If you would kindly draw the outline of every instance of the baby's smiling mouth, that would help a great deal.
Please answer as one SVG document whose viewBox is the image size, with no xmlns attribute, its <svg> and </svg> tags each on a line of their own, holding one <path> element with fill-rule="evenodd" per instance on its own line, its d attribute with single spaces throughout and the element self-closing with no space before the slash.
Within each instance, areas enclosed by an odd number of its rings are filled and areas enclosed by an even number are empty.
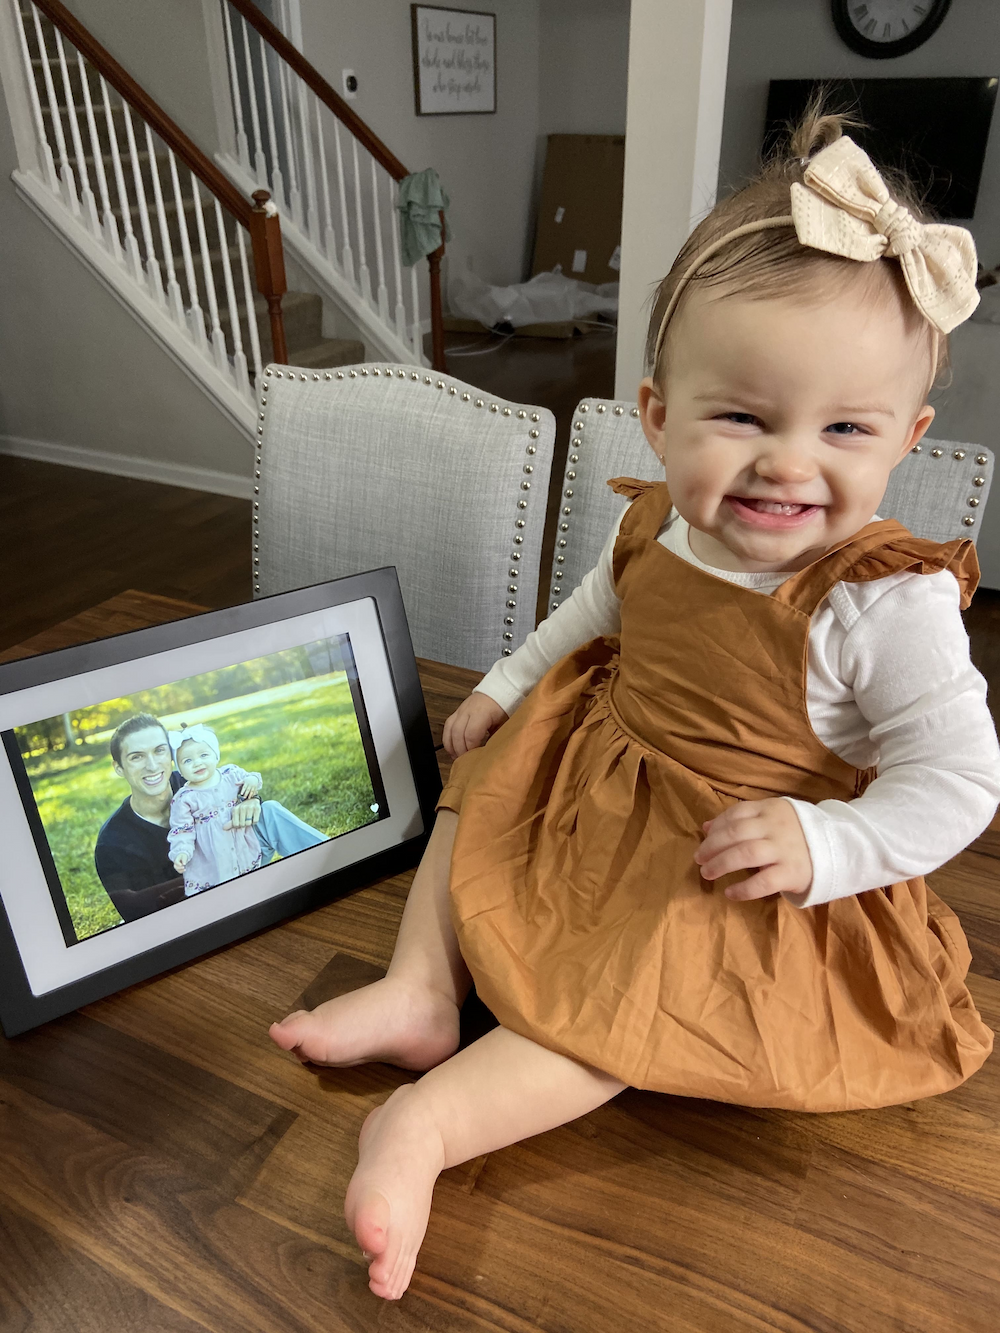
<svg viewBox="0 0 1000 1333">
<path fill-rule="evenodd" d="M 732 496 L 731 498 L 740 504 L 760 513 L 780 514 L 789 516 L 801 513 L 806 510 L 819 507 L 812 503 L 790 502 L 738 496 Z"/>
</svg>

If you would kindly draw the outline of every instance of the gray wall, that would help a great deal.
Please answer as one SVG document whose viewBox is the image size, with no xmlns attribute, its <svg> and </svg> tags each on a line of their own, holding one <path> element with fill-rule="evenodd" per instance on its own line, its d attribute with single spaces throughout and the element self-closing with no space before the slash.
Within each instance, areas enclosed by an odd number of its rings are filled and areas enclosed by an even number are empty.
<svg viewBox="0 0 1000 1333">
<path fill-rule="evenodd" d="M 419 116 L 415 114 L 409 0 L 339 0 L 334 10 L 328 0 L 302 0 L 303 53 L 339 91 L 342 68 L 354 69 L 360 84 L 354 108 L 411 172 L 435 166 L 452 201 L 450 217 L 453 236 L 448 248 L 450 266 L 472 267 L 490 283 L 508 283 L 522 280 L 530 248 L 529 221 L 539 100 L 539 0 L 495 0 L 487 7 L 497 15 L 498 110 L 495 115 Z"/>
<path fill-rule="evenodd" d="M 1000 76 L 1000 24 L 996 0 L 957 0 L 937 32 L 920 48 L 900 58 L 873 60 L 852 52 L 841 40 L 833 25 L 829 0 L 734 0 L 720 178 L 723 189 L 739 184 L 753 171 L 763 132 L 769 79 L 791 78 L 966 76 Z M 994 116 L 975 217 L 970 224 L 986 268 L 1000 264 L 1000 114 Z"/>
<path fill-rule="evenodd" d="M 628 47 L 630 0 L 540 0 L 539 133 L 625 134 L 626 119 Z"/>
</svg>

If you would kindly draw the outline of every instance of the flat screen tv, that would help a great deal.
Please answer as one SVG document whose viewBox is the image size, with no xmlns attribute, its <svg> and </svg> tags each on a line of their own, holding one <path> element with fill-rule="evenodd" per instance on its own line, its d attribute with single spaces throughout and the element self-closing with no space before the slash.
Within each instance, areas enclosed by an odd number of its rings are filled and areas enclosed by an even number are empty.
<svg viewBox="0 0 1000 1333">
<path fill-rule="evenodd" d="M 800 80 L 775 80 L 770 83 L 764 141 L 765 153 L 787 134 L 787 125 L 797 121 L 815 90 L 824 89 L 826 106 L 839 111 L 852 111 L 864 125 L 848 131 L 877 164 L 904 170 L 917 186 L 928 209 L 940 218 L 969 219 L 973 217 L 997 90 L 997 77 L 945 77 Z"/>
</svg>

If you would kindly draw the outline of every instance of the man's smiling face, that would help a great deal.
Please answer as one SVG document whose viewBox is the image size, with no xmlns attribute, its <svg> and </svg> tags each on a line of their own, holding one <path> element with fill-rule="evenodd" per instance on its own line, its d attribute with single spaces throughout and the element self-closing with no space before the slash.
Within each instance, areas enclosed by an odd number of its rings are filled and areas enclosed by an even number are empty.
<svg viewBox="0 0 1000 1333">
<path fill-rule="evenodd" d="M 147 797 L 170 796 L 170 778 L 173 766 L 170 748 L 165 731 L 160 726 L 149 726 L 135 731 L 125 737 L 121 751 L 121 763 L 114 765 L 116 773 L 128 782 L 134 795 Z"/>
</svg>

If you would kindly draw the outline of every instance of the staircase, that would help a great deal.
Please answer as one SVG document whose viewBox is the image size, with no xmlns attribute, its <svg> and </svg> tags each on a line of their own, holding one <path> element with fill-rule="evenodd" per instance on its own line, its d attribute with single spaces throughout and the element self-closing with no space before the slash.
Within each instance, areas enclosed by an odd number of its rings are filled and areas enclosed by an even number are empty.
<svg viewBox="0 0 1000 1333">
<path fill-rule="evenodd" d="M 307 368 L 332 368 L 364 360 L 365 345 L 359 340 L 322 337 L 323 298 L 314 292 L 286 291 L 281 302 L 288 363 Z M 113 128 L 120 161 L 127 146 L 126 107 L 120 99 L 111 105 L 111 129 L 105 117 L 95 119 L 100 147 L 101 171 L 108 183 L 110 211 L 121 236 L 142 236 L 142 206 L 133 187 L 130 199 L 127 182 L 119 195 L 111 142 Z M 45 15 L 38 16 L 64 142 L 72 142 L 72 122 L 86 124 L 86 103 L 82 83 L 86 77 L 91 103 L 102 100 L 98 72 L 86 62 L 68 66 L 72 107 L 70 111 L 61 75 L 54 25 Z M 189 191 L 184 201 L 184 228 L 176 201 L 167 199 L 163 207 L 169 263 L 162 242 L 154 248 L 161 271 L 184 272 L 184 236 L 195 238 L 198 232 L 197 207 Z M 145 201 L 155 197 L 154 173 L 161 187 L 171 178 L 167 147 L 153 136 L 153 150 L 137 150 L 136 155 Z M 252 302 L 262 363 L 275 361 L 267 300 L 258 293 Z M 208 249 L 212 285 L 217 293 L 225 289 L 225 272 L 221 242 Z M 249 339 L 246 293 L 237 292 L 236 315 L 244 345 Z M 210 310 L 206 275 L 195 267 L 198 304 L 203 312 Z M 40 96 L 47 92 L 43 59 L 32 56 L 32 74 Z M 94 180 L 98 174 L 96 154 L 85 151 L 80 179 Z M 220 310 L 219 323 L 228 347 L 233 347 L 233 318 L 227 310 Z M 53 112 L 47 101 L 43 104 L 43 121 L 49 142 L 59 142 L 53 123 Z M 227 247 L 230 272 L 238 271 L 240 264 L 239 246 L 235 243 Z M 22 4 L 21 15 L 30 20 L 30 6 Z M 249 368 L 249 380 L 255 379 L 255 368 Z M 33 31 L 35 51 L 39 39 Z"/>
<path fill-rule="evenodd" d="M 270 360 L 318 370 L 348 364 L 376 355 L 423 364 L 421 302 L 415 271 L 403 282 L 394 192 L 405 170 L 249 1 L 235 0 L 242 12 L 232 16 L 223 0 L 232 81 L 235 153 L 208 159 L 57 0 L 0 0 L 0 71 L 17 143 L 19 167 L 12 177 L 18 191 L 250 440 L 255 438 L 254 384 Z M 258 25 L 290 52 L 298 73 L 255 32 L 265 85 L 257 92 L 250 63 L 239 85 L 234 34 L 249 58 L 248 33 Z M 286 291 L 282 242 L 294 233 L 297 260 L 314 290 Z M 363 338 L 323 336 L 324 299 L 334 304 Z M 432 257 L 429 303 L 440 327 L 439 254 Z M 344 112 L 353 178 L 343 172 L 340 115 Z M 358 132 L 362 157 L 368 152 L 373 196 L 362 190 Z M 336 146 L 335 166 L 325 158 L 323 120 Z M 383 241 L 390 236 L 394 263 L 388 276 Z M 366 255 L 373 255 L 374 286 Z"/>
</svg>

